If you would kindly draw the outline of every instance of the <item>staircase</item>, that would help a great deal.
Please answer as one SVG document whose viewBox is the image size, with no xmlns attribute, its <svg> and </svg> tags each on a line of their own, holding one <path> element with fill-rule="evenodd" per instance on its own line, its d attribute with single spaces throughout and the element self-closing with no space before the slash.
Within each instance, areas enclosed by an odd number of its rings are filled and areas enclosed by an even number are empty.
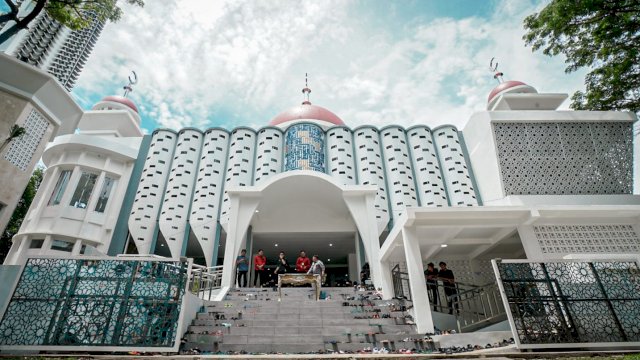
<svg viewBox="0 0 640 360">
<path fill-rule="evenodd" d="M 452 311 L 448 306 L 448 298 L 442 281 L 437 281 L 437 305 L 430 305 L 439 315 L 432 314 L 436 317 L 446 321 L 439 323 L 434 320 L 434 326 L 443 330 L 455 327 L 459 333 L 470 333 L 506 321 L 507 317 L 497 283 L 493 282 L 481 286 L 459 282 L 455 283 L 456 295 L 451 296 L 452 307 L 458 311 Z M 408 273 L 401 271 L 398 264 L 392 270 L 392 277 L 395 297 L 411 300 L 410 286 Z M 430 301 L 432 301 L 433 293 L 428 289 Z M 450 311 L 454 315 L 447 316 Z"/>
<path fill-rule="evenodd" d="M 464 333 L 477 331 L 478 330 L 507 320 L 507 315 L 505 310 L 497 283 L 491 283 L 477 287 L 458 293 L 453 301 L 458 304 L 459 311 L 456 315 L 457 326 L 459 331 Z"/>
<path fill-rule="evenodd" d="M 187 330 L 185 349 L 197 349 L 203 352 L 292 353 L 317 353 L 361 350 L 365 348 L 384 347 L 390 350 L 413 349 L 420 351 L 434 351 L 433 341 L 417 333 L 403 302 L 398 300 L 381 300 L 371 291 L 356 291 L 352 288 L 322 288 L 328 296 L 326 300 L 314 301 L 312 288 L 282 288 L 282 299 L 278 302 L 278 293 L 269 288 L 250 288 L 232 289 L 222 302 L 207 301 Z"/>
</svg>

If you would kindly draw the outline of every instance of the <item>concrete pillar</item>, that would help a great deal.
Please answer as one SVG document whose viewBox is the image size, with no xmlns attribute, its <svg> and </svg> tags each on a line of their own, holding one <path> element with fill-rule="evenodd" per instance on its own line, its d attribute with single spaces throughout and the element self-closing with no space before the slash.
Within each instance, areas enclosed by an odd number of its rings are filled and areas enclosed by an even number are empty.
<svg viewBox="0 0 640 360">
<path fill-rule="evenodd" d="M 387 300 L 394 298 L 393 282 L 391 270 L 391 265 L 389 261 L 383 260 L 380 263 L 381 267 L 382 279 L 383 299 Z"/>
<path fill-rule="evenodd" d="M 365 261 L 364 260 L 363 247 L 360 238 L 359 233 L 356 231 L 354 235 L 355 247 L 356 260 L 357 272 L 357 277 L 355 280 L 359 282 L 360 280 L 360 272 Z"/>
<path fill-rule="evenodd" d="M 245 236 L 252 218 L 260 201 L 260 192 L 235 192 L 232 190 L 228 190 L 230 205 L 229 222 L 227 226 L 228 232 L 225 246 L 224 265 L 221 283 L 223 289 L 228 289 L 234 286 L 235 280 L 235 259 L 239 254 L 244 241 L 246 240 Z"/>
<path fill-rule="evenodd" d="M 406 227 L 402 229 L 402 234 L 407 270 L 409 278 L 411 297 L 414 307 L 415 320 L 418 333 L 434 333 L 434 327 L 423 269 L 422 262 L 422 257 L 418 240 L 414 230 Z"/>
<path fill-rule="evenodd" d="M 356 253 L 349 253 L 348 256 L 348 272 L 350 281 L 359 281 L 359 269 L 357 265 Z"/>
<path fill-rule="evenodd" d="M 344 192 L 343 196 L 345 203 L 348 207 L 362 239 L 367 257 L 369 261 L 372 282 L 376 288 L 383 288 L 382 279 L 382 273 L 379 260 L 380 256 L 380 247 L 378 238 L 377 221 L 375 211 L 375 190 L 365 190 Z"/>
<path fill-rule="evenodd" d="M 76 239 L 71 254 L 74 255 L 80 255 L 80 251 L 82 246 L 82 240 L 78 239 Z"/>
</svg>

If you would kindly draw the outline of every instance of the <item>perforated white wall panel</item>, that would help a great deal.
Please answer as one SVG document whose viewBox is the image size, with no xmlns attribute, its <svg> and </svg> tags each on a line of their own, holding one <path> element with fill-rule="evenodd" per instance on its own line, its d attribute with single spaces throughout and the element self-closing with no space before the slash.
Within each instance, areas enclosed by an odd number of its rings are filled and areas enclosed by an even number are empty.
<svg viewBox="0 0 640 360">
<path fill-rule="evenodd" d="M 368 127 L 354 130 L 355 155 L 359 181 L 359 185 L 375 185 L 378 189 L 375 200 L 375 205 L 377 212 L 376 216 L 379 222 L 386 224 L 389 219 L 389 213 L 387 195 L 382 158 L 378 133 L 376 129 Z"/>
<path fill-rule="evenodd" d="M 179 133 L 176 147 L 165 193 L 159 221 L 160 230 L 164 236 L 173 257 L 178 257 L 182 255 L 183 242 L 186 241 L 185 234 L 190 205 L 192 201 L 193 189 L 197 174 L 203 135 L 198 131 L 186 128 Z"/>
<path fill-rule="evenodd" d="M 437 207 L 448 206 L 444 182 L 442 176 L 432 138 L 431 132 L 426 126 L 418 126 L 407 131 L 407 136 L 409 143 L 409 148 L 412 153 L 412 162 L 417 185 L 417 191 L 420 201 L 421 207 Z"/>
<path fill-rule="evenodd" d="M 223 189 L 225 170 L 229 140 L 229 135 L 225 130 L 213 129 L 207 131 L 204 136 L 200 160 L 189 221 L 193 232 L 201 246 L 208 266 L 211 266 L 215 235 Z"/>
<path fill-rule="evenodd" d="M 283 149 L 283 134 L 281 130 L 273 128 L 267 128 L 259 131 L 257 138 L 256 160 L 255 167 L 254 184 L 257 184 L 261 181 L 281 172 L 282 171 Z"/>
<path fill-rule="evenodd" d="M 336 178 L 339 183 L 347 185 L 352 185 L 356 184 L 356 178 L 355 163 L 353 155 L 353 137 L 350 129 L 342 127 L 335 127 L 327 131 L 326 142 L 328 157 L 327 166 L 328 172 L 332 177 Z"/>
<path fill-rule="evenodd" d="M 221 222 L 228 222 L 228 213 L 230 208 L 229 197 L 227 193 L 228 188 L 234 186 L 251 186 L 254 170 L 254 165 L 255 143 L 256 135 L 253 130 L 242 128 L 232 130 L 228 156 L 223 201 L 221 208 Z"/>
<path fill-rule="evenodd" d="M 380 135 L 382 142 L 388 188 L 388 192 L 390 199 L 392 214 L 394 218 L 399 217 L 402 211 L 408 206 L 417 206 L 418 202 L 417 198 L 409 154 L 404 129 L 393 126 L 385 129 L 381 131 Z"/>
<path fill-rule="evenodd" d="M 582 253 L 627 253 L 631 254 L 640 252 L 640 240 L 637 234 L 631 225 L 548 225 L 546 226 L 534 226 L 534 233 L 542 253 L 561 253 L 565 254 Z"/>
<path fill-rule="evenodd" d="M 22 126 L 25 130 L 25 133 L 20 137 L 12 140 L 7 151 L 4 156 L 5 160 L 6 160 L 17 167 L 22 171 L 26 171 L 29 166 L 38 147 L 49 126 L 49 122 L 37 111 L 34 108 L 30 113 Z"/>
<path fill-rule="evenodd" d="M 493 123 L 493 129 L 496 142 L 503 187 L 506 194 L 631 194 L 633 185 L 633 155 L 632 122 L 588 123 L 584 122 L 564 123 L 538 122 L 536 123 Z"/>
<path fill-rule="evenodd" d="M 457 130 L 452 126 L 444 126 L 436 130 L 435 129 L 433 134 L 447 190 L 451 206 L 474 206 L 478 204 L 470 173 L 464 157 L 464 149 L 460 143 Z"/>
<path fill-rule="evenodd" d="M 132 209 L 131 215 L 128 222 L 129 230 L 138 250 L 139 254 L 149 254 L 154 232 L 160 209 L 163 193 L 164 193 L 175 147 L 177 135 L 170 131 L 159 130 L 153 133 L 149 151 L 145 163 Z"/>
</svg>

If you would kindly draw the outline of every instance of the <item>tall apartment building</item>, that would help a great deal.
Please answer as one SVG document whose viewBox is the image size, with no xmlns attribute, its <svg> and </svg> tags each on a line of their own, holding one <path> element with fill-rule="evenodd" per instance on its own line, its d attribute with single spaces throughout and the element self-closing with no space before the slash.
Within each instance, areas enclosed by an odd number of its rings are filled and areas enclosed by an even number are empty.
<svg viewBox="0 0 640 360">
<path fill-rule="evenodd" d="M 78 30 L 72 30 L 64 26 L 43 12 L 30 24 L 28 30 L 22 30 L 10 40 L 0 46 L 0 50 L 25 62 L 47 71 L 55 77 L 68 92 L 72 89 L 104 26 L 104 21 L 100 21 L 94 14 L 90 13 L 85 14 L 92 19 L 91 23 L 88 27 Z M 18 1 L 20 8 L 20 17 L 28 13 L 33 6 L 33 1 Z M 12 26 L 12 22 L 0 23 L 0 34 Z"/>
</svg>

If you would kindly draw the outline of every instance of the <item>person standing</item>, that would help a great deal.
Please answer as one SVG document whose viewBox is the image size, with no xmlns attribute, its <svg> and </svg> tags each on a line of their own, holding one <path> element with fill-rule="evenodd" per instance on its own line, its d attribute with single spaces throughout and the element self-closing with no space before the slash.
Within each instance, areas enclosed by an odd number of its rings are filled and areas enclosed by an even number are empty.
<svg viewBox="0 0 640 360">
<path fill-rule="evenodd" d="M 254 264 L 254 287 L 257 281 L 258 286 L 262 287 L 265 283 L 267 279 L 267 275 L 265 267 L 266 265 L 266 258 L 262 249 L 259 249 L 253 260 Z"/>
<path fill-rule="evenodd" d="M 321 260 L 320 261 L 317 255 L 313 255 L 312 260 L 313 261 L 307 273 L 308 274 L 320 275 L 322 280 L 323 280 L 325 271 L 325 266 Z"/>
<path fill-rule="evenodd" d="M 458 312 L 458 303 L 456 298 L 454 302 L 455 295 L 457 295 L 457 292 L 455 284 L 455 280 L 453 272 L 447 268 L 447 264 L 444 262 L 439 262 L 440 269 L 438 275 L 438 277 L 442 280 L 445 294 L 447 298 L 447 305 L 449 309 L 449 314 L 453 314 L 453 303 L 455 306 L 456 312 Z"/>
<path fill-rule="evenodd" d="M 240 255 L 236 258 L 237 274 L 237 279 L 238 287 L 247 287 L 247 275 L 249 268 L 248 261 L 246 255 L 246 250 L 242 248 Z"/>
<path fill-rule="evenodd" d="M 433 306 L 433 310 L 437 311 L 439 299 L 437 279 L 438 277 L 438 271 L 435 267 L 434 263 L 431 262 L 427 264 L 427 268 L 424 272 L 430 302 Z"/>
<path fill-rule="evenodd" d="M 274 272 L 275 275 L 283 274 L 287 273 L 289 269 L 289 265 L 286 259 L 285 254 L 284 252 L 279 252 L 279 257 L 277 261 L 276 268 Z M 277 279 L 276 277 L 276 281 L 277 283 Z"/>
<path fill-rule="evenodd" d="M 319 260 L 318 255 L 312 255 L 312 262 L 311 266 L 307 272 L 307 274 L 320 275 L 320 284 L 317 283 L 314 283 L 314 288 L 317 296 L 316 300 L 322 299 L 322 294 L 319 290 L 320 285 L 321 284 L 324 283 L 325 266 L 321 260 Z"/>
<path fill-rule="evenodd" d="M 307 257 L 305 251 L 301 251 L 298 258 L 297 257 L 296 266 L 296 272 L 301 273 L 306 273 L 310 269 L 311 263 L 310 259 Z"/>
</svg>

